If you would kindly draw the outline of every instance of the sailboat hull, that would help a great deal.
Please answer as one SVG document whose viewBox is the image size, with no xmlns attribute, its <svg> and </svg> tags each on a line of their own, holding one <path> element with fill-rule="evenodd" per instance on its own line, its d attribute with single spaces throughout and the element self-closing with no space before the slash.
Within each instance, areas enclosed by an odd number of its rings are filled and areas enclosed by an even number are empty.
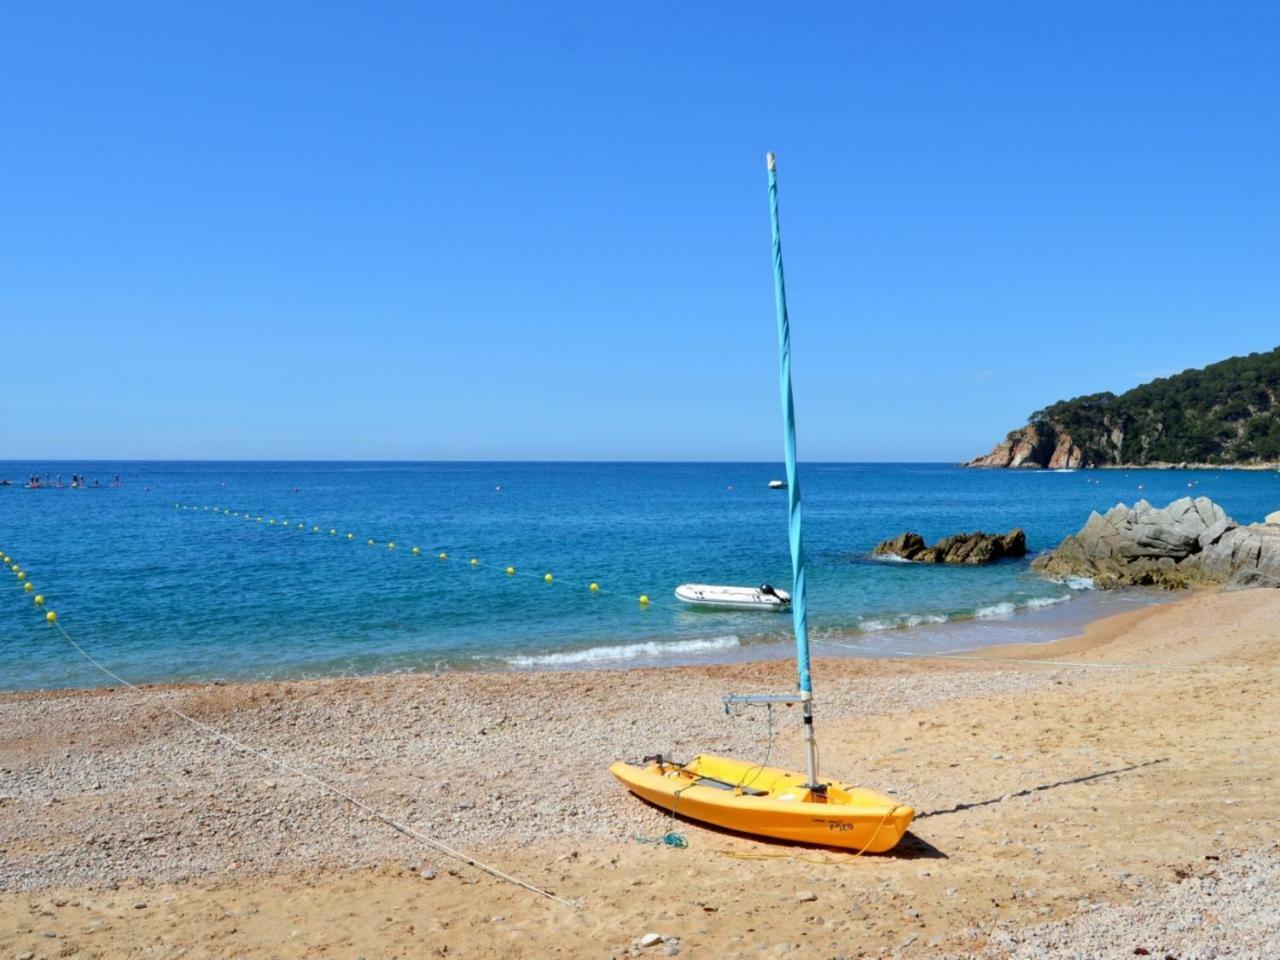
<svg viewBox="0 0 1280 960">
<path fill-rule="evenodd" d="M 687 818 L 737 832 L 796 843 L 827 846 L 881 854 L 897 845 L 913 820 L 915 811 L 878 792 L 837 782 L 828 782 L 826 800 L 816 800 L 805 785 L 806 777 L 801 773 L 703 754 L 683 766 L 667 762 L 655 762 L 640 766 L 617 761 L 610 769 L 614 776 L 635 794 L 656 805 Z"/>
</svg>

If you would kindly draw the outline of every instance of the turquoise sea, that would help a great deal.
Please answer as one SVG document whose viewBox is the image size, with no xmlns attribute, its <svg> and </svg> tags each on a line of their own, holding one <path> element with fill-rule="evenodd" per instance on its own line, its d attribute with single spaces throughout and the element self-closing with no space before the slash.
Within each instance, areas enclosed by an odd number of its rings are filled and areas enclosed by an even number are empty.
<svg viewBox="0 0 1280 960">
<path fill-rule="evenodd" d="M 513 669 L 630 665 L 786 655 L 790 616 L 682 610 L 671 591 L 685 581 L 790 586 L 784 493 L 767 488 L 782 467 L 763 463 L 0 463 L 0 476 L 16 482 L 0 489 L 0 548 L 20 562 L 67 630 L 93 654 L 131 680 L 291 677 L 412 670 Z M 910 529 L 932 539 L 962 530 L 1025 527 L 1033 552 L 1048 548 L 1081 525 L 1090 511 L 1142 496 L 1159 505 L 1188 493 L 1210 495 L 1243 523 L 1280 507 L 1280 475 L 1239 471 L 973 472 L 942 464 L 801 464 L 815 655 L 916 653 L 1065 635 L 1091 617 L 1155 599 L 1144 593 L 1102 594 L 1079 584 L 1048 583 L 1032 574 L 1026 561 L 959 569 L 874 561 L 867 554 L 877 541 Z M 0 590 L 0 689 L 24 689 L 107 684 L 41 618 L 9 573 Z M 32 473 L 97 478 L 102 488 L 27 490 L 21 484 Z"/>
</svg>

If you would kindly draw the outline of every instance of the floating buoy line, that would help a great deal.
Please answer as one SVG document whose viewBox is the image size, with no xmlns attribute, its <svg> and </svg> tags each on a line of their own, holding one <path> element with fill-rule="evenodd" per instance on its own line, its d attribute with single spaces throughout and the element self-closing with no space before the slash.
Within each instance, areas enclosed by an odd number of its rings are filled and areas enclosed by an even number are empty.
<svg viewBox="0 0 1280 960">
<path fill-rule="evenodd" d="M 343 789 L 316 775 L 301 769 L 265 750 L 247 743 L 204 722 L 192 717 L 115 672 L 94 657 L 69 634 L 55 610 L 48 606 L 45 596 L 35 587 L 20 563 L 1 549 L 0 557 L 5 569 L 13 573 L 24 594 L 33 594 L 32 601 L 37 612 L 81 657 L 106 676 L 207 736 L 239 752 L 248 754 L 277 769 L 303 779 L 360 810 L 390 828 L 425 845 L 443 855 L 461 862 L 496 879 L 512 884 L 571 909 L 577 909 L 577 904 L 474 858 L 388 815 Z"/>
<path fill-rule="evenodd" d="M 429 548 L 413 545 L 405 551 L 395 540 L 383 540 L 376 537 L 359 537 L 355 532 L 338 527 L 286 518 L 275 518 L 249 511 L 214 505 L 184 503 L 179 501 L 173 504 L 175 510 L 210 514 L 227 519 L 239 519 L 264 526 L 323 536 L 324 540 L 340 543 L 354 543 L 361 539 L 370 547 L 383 547 L 391 554 L 430 559 L 432 554 L 439 563 L 451 563 L 455 560 L 447 549 Z M 537 572 L 528 570 L 513 564 L 493 564 L 473 555 L 466 559 L 465 566 L 477 571 L 496 571 L 508 577 L 522 577 L 565 589 L 584 591 L 588 596 L 627 601 L 640 611 L 656 606 L 679 612 L 686 609 L 678 604 L 654 599 L 647 593 L 628 595 L 615 591 L 603 589 L 598 581 L 590 581 L 583 587 L 570 581 L 558 579 L 552 571 Z"/>
</svg>

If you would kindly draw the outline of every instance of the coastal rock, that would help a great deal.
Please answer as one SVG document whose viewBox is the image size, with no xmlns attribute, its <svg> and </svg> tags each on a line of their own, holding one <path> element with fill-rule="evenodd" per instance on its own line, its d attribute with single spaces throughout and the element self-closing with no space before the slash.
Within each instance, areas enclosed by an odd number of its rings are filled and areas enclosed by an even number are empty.
<svg viewBox="0 0 1280 960">
<path fill-rule="evenodd" d="M 922 536 L 913 532 L 906 532 L 896 537 L 882 542 L 873 549 L 873 556 L 889 555 L 898 556 L 909 560 L 913 559 L 927 548 Z"/>
<path fill-rule="evenodd" d="M 907 560 L 926 563 L 983 564 L 1007 557 L 1020 557 L 1026 554 L 1025 532 L 1018 528 L 1004 534 L 978 532 L 957 534 L 941 540 L 930 548 L 921 536 L 910 531 L 876 545 L 873 551 L 874 556 L 897 556 Z"/>
<path fill-rule="evenodd" d="M 1280 510 L 1268 514 L 1265 518 L 1264 523 L 1270 525 L 1280 526 Z"/>
<path fill-rule="evenodd" d="M 1280 586 L 1280 527 L 1258 524 L 1241 527 L 1210 499 L 1184 497 L 1160 509 L 1140 499 L 1132 508 L 1120 503 L 1104 514 L 1093 513 L 1079 532 L 1064 539 L 1055 549 L 1033 560 L 1033 569 L 1049 577 L 1090 577 L 1100 589 L 1149 584 L 1175 590 L 1198 584 L 1224 584 L 1229 588 Z"/>
<path fill-rule="evenodd" d="M 1053 424 L 1045 422 L 1035 422 L 1009 433 L 988 455 L 978 457 L 966 463 L 966 467 L 1075 469 L 1087 465 L 1084 455 L 1068 433 Z"/>
</svg>

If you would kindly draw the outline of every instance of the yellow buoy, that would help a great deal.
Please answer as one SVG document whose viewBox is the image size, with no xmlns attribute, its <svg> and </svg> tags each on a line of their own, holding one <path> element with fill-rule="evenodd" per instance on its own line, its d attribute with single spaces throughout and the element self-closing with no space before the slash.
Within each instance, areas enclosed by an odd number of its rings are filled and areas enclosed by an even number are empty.
<svg viewBox="0 0 1280 960">
<path fill-rule="evenodd" d="M 20 581 L 25 580 L 26 576 L 25 572 L 19 571 L 17 574 L 17 579 Z"/>
<path fill-rule="evenodd" d="M 595 592 L 599 592 L 600 588 L 598 583 L 592 582 L 589 586 L 589 590 L 594 593 Z"/>
<path fill-rule="evenodd" d="M 354 534 L 348 531 L 347 538 L 350 541 L 354 539 Z"/>
<path fill-rule="evenodd" d="M 28 592 L 32 591 L 34 588 L 32 583 L 28 581 L 24 586 L 24 590 Z"/>
<path fill-rule="evenodd" d="M 639 598 L 639 604 L 643 606 L 648 605 L 650 601 L 648 596 L 642 594 Z"/>
<path fill-rule="evenodd" d="M 472 558 L 470 561 L 470 565 L 473 567 L 477 567 L 479 564 L 478 558 Z"/>
<path fill-rule="evenodd" d="M 371 538 L 367 540 L 367 544 L 373 546 L 371 545 L 375 545 L 375 541 Z"/>
<path fill-rule="evenodd" d="M 20 565 L 16 562 L 11 565 L 11 570 L 17 573 L 20 569 Z"/>
<path fill-rule="evenodd" d="M 438 554 L 438 558 L 441 560 L 446 560 L 447 558 L 447 554 L 446 552 L 442 552 Z"/>
<path fill-rule="evenodd" d="M 38 606 L 42 606 L 45 601 L 43 595 L 36 595 L 34 598 L 34 603 Z"/>
<path fill-rule="evenodd" d="M 52 609 L 46 612 L 45 618 L 47 622 L 52 623 L 56 622 L 57 618 L 57 614 Z"/>
<path fill-rule="evenodd" d="M 514 575 L 516 572 L 516 568 L 513 566 L 507 566 L 506 571 L 507 575 Z"/>
<path fill-rule="evenodd" d="M 420 549 L 418 546 L 414 546 L 411 551 L 413 555 L 420 555 Z"/>
<path fill-rule="evenodd" d="M 298 523 L 297 526 L 298 529 L 305 529 L 305 524 L 301 523 Z"/>
<path fill-rule="evenodd" d="M 320 532 L 320 528 L 317 526 L 313 526 L 312 529 L 313 534 L 317 534 Z"/>
<path fill-rule="evenodd" d="M 395 542 L 388 542 L 387 546 L 389 550 L 393 550 L 397 547 L 396 546 Z"/>
<path fill-rule="evenodd" d="M 275 519 L 271 519 L 268 521 L 268 525 L 273 525 L 277 524 Z"/>
<path fill-rule="evenodd" d="M 554 579 L 552 573 L 549 572 L 544 575 L 544 581 L 548 583 L 552 583 Z"/>
</svg>

